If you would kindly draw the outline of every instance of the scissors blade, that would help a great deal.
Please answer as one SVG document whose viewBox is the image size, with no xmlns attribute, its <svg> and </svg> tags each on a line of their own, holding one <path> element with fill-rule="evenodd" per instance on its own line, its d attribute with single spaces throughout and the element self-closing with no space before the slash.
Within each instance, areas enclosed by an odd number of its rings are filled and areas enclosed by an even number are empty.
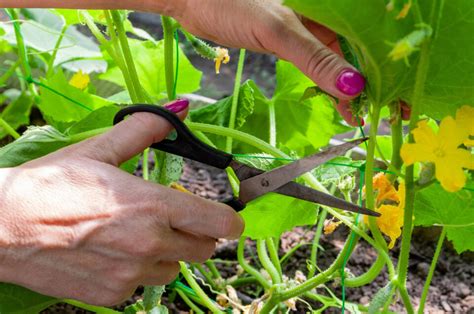
<svg viewBox="0 0 474 314">
<path fill-rule="evenodd" d="M 295 182 L 289 182 L 276 190 L 274 192 L 304 200 L 315 203 L 341 209 L 347 211 L 378 217 L 380 213 L 375 212 L 363 207 L 358 206 L 344 200 L 325 193 L 302 185 Z"/>
<path fill-rule="evenodd" d="M 317 153 L 298 160 L 291 163 L 260 174 L 241 181 L 240 190 L 240 199 L 246 203 L 264 194 L 274 191 L 305 173 L 330 160 L 345 153 L 349 150 L 357 146 L 367 140 L 367 138 L 361 138 L 344 144 L 332 147 L 322 152 Z"/>
</svg>

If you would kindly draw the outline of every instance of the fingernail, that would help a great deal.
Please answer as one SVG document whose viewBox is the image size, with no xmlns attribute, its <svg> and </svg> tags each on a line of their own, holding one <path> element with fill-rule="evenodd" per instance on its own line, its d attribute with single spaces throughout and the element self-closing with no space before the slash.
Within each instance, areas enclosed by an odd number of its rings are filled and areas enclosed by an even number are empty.
<svg viewBox="0 0 474 314">
<path fill-rule="evenodd" d="M 178 99 L 176 100 L 165 105 L 163 107 L 175 113 L 178 113 L 186 109 L 189 105 L 189 101 L 186 99 Z"/>
<path fill-rule="evenodd" d="M 359 73 L 351 69 L 346 69 L 341 72 L 337 79 L 336 84 L 337 89 L 343 93 L 347 95 L 352 96 L 359 94 L 365 87 L 365 78 Z"/>
</svg>

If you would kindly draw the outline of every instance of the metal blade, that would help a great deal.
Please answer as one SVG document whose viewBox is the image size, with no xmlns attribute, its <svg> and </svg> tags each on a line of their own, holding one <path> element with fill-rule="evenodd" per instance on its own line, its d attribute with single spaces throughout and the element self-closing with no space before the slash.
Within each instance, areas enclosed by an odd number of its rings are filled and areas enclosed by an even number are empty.
<svg viewBox="0 0 474 314">
<path fill-rule="evenodd" d="M 367 140 L 367 138 L 363 138 L 336 146 L 330 148 L 325 151 L 300 159 L 291 163 L 264 173 L 250 177 L 242 181 L 240 187 L 240 199 L 246 203 L 262 195 L 273 191 L 290 182 L 301 175 L 334 158 L 343 154 Z"/>
<path fill-rule="evenodd" d="M 299 184 L 295 182 L 290 182 L 275 190 L 274 192 L 285 195 L 294 197 L 300 199 L 319 204 L 341 209 L 347 211 L 378 217 L 380 213 L 375 212 L 363 207 L 358 206 L 344 200 L 325 193 Z"/>
</svg>

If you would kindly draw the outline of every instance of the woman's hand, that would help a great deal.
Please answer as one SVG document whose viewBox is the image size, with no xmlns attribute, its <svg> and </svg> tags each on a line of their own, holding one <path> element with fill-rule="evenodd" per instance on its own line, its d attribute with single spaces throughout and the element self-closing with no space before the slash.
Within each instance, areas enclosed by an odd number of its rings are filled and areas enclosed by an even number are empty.
<svg viewBox="0 0 474 314">
<path fill-rule="evenodd" d="M 213 255 L 216 238 L 237 238 L 243 230 L 243 221 L 230 207 L 142 180 L 116 168 L 119 164 L 139 153 L 152 144 L 163 139 L 172 128 L 164 119 L 148 113 L 138 113 L 117 125 L 107 133 L 14 168 L 0 170 L 0 282 L 9 282 L 21 285 L 44 294 L 61 298 L 73 298 L 90 304 L 111 305 L 119 303 L 130 296 L 138 285 L 158 285 L 168 283 L 174 279 L 179 269 L 177 261 L 203 262 Z M 179 112 L 181 119 L 186 115 L 187 102 L 179 101 L 167 107 Z"/>
<path fill-rule="evenodd" d="M 351 65 L 342 58 L 335 33 L 315 23 L 308 21 L 281 4 L 280 0 L 187 0 L 181 11 L 173 11 L 174 16 L 186 30 L 196 35 L 216 42 L 224 46 L 237 47 L 242 47 L 255 51 L 275 54 L 279 57 L 293 63 L 322 89 L 340 100 L 337 109 L 345 120 L 352 125 L 358 125 L 358 121 L 352 115 L 348 101 L 358 95 L 365 88 L 365 80 Z"/>
</svg>

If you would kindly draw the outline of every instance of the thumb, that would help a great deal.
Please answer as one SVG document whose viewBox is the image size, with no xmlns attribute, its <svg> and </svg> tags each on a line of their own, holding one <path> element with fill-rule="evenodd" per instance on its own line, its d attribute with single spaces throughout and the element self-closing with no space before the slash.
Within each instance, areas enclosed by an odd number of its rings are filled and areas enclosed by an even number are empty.
<svg viewBox="0 0 474 314">
<path fill-rule="evenodd" d="M 323 43 L 295 16 L 290 23 L 278 28 L 280 30 L 274 33 L 275 36 L 272 49 L 278 56 L 293 63 L 322 89 L 333 96 L 342 100 L 349 100 L 360 94 L 365 87 L 365 79 L 359 72 L 342 57 L 328 47 Z M 324 41 L 324 37 L 318 36 Z"/>
<path fill-rule="evenodd" d="M 90 158 L 117 166 L 133 157 L 141 152 L 151 145 L 164 139 L 172 129 L 172 125 L 162 117 L 151 113 L 139 112 L 120 122 L 109 131 L 99 136 L 84 142 L 79 148 L 83 156 L 85 155 Z M 189 101 L 185 99 L 181 99 L 168 103 L 163 107 L 175 113 L 182 119 L 186 118 Z"/>
</svg>

